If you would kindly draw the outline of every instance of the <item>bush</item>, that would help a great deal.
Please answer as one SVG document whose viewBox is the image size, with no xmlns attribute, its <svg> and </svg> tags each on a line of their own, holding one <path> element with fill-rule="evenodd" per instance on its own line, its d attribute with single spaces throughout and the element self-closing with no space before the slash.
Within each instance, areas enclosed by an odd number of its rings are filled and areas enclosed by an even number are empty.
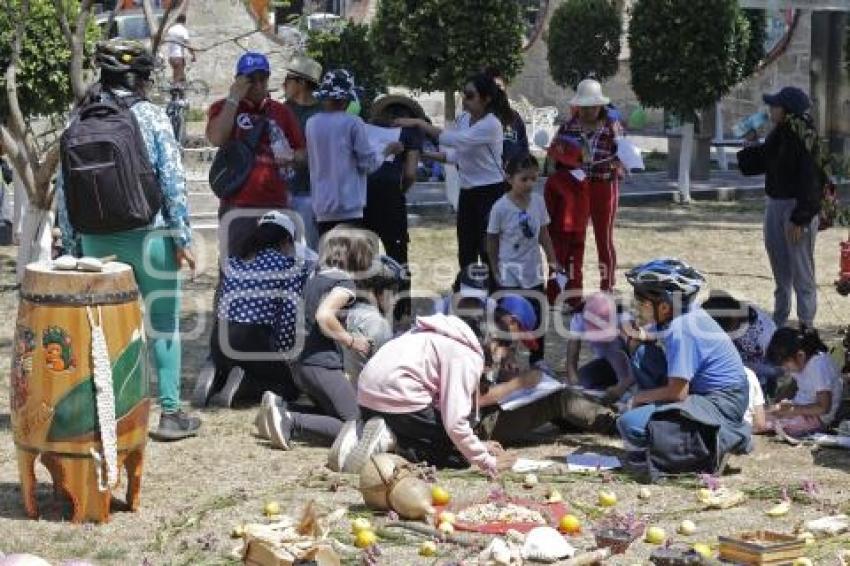
<svg viewBox="0 0 850 566">
<path fill-rule="evenodd" d="M 648 107 L 663 108 L 690 121 L 694 119 L 695 111 L 709 106 L 726 94 L 743 78 L 746 54 L 750 39 L 748 23 L 741 16 L 736 0 L 638 0 L 633 9 L 629 33 L 633 90 L 642 104 Z"/>
<path fill-rule="evenodd" d="M 547 37 L 549 69 L 555 83 L 560 86 L 573 89 L 585 78 L 592 77 L 602 81 L 616 74 L 618 68 L 621 46 L 622 24 L 621 11 L 613 0 L 568 0 L 556 9 L 551 20 Z"/>
</svg>

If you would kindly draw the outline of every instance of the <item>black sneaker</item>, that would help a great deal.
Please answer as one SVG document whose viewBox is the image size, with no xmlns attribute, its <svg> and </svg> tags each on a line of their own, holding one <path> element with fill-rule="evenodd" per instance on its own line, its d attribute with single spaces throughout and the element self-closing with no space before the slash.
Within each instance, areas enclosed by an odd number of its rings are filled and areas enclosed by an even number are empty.
<svg viewBox="0 0 850 566">
<path fill-rule="evenodd" d="M 172 441 L 181 440 L 196 435 L 201 425 L 201 420 L 195 416 L 191 416 L 180 410 L 172 412 L 162 412 L 158 428 L 149 433 L 151 438 L 158 441 Z"/>
<path fill-rule="evenodd" d="M 228 408 L 232 406 L 233 400 L 245 377 L 245 373 L 244 369 L 238 366 L 234 366 L 229 372 L 227 377 L 227 381 L 220 391 L 211 397 L 208 404 L 213 407 Z"/>
</svg>

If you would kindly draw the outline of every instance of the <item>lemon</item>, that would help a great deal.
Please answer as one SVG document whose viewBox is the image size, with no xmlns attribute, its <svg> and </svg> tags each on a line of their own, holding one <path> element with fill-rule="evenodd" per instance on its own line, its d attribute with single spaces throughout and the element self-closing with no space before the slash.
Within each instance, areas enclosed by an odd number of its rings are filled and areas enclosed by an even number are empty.
<svg viewBox="0 0 850 566">
<path fill-rule="evenodd" d="M 797 536 L 798 540 L 803 540 L 806 545 L 811 545 L 815 543 L 815 539 L 814 535 L 810 532 L 803 532 Z"/>
<path fill-rule="evenodd" d="M 234 538 L 242 538 L 244 535 L 245 531 L 244 526 L 240 524 L 235 526 L 234 527 L 231 532 L 231 537 Z"/>
<path fill-rule="evenodd" d="M 367 519 L 362 517 L 356 519 L 351 522 L 351 527 L 352 533 L 356 535 L 358 533 L 362 531 L 372 530 L 371 522 Z"/>
<path fill-rule="evenodd" d="M 563 497 L 561 493 L 556 489 L 551 489 L 548 494 L 547 499 L 547 503 L 559 503 L 563 502 Z"/>
<path fill-rule="evenodd" d="M 440 486 L 436 485 L 432 487 L 431 493 L 432 497 L 432 501 L 434 505 L 446 505 L 450 501 L 451 497 L 450 493 L 444 488 Z"/>
<path fill-rule="evenodd" d="M 435 556 L 437 552 L 437 548 L 436 544 L 432 541 L 424 541 L 420 546 L 419 551 L 419 555 L 425 557 L 431 557 Z"/>
<path fill-rule="evenodd" d="M 371 530 L 363 530 L 358 532 L 355 536 L 354 543 L 356 547 L 361 549 L 369 547 L 373 545 L 377 542 L 377 535 Z"/>
<path fill-rule="evenodd" d="M 528 489 L 535 487 L 539 482 L 538 477 L 534 474 L 529 474 L 525 475 L 523 482 L 523 486 Z"/>
<path fill-rule="evenodd" d="M 689 520 L 683 520 L 678 528 L 678 533 L 682 535 L 689 536 L 696 532 L 696 526 L 694 522 Z"/>
<path fill-rule="evenodd" d="M 439 524 L 438 528 L 439 532 L 445 536 L 451 535 L 454 531 L 454 527 L 451 523 L 443 522 Z"/>
<path fill-rule="evenodd" d="M 784 501 L 772 507 L 765 512 L 768 516 L 773 517 L 778 517 L 783 516 L 789 512 L 791 505 L 789 501 Z"/>
<path fill-rule="evenodd" d="M 652 544 L 659 545 L 664 543 L 666 539 L 666 533 L 663 528 L 657 527 L 651 527 L 647 529 L 645 537 L 645 542 Z"/>
<path fill-rule="evenodd" d="M 702 488 L 697 491 L 697 499 L 701 502 L 706 503 L 711 499 L 712 495 L 712 491 L 706 488 Z"/>
<path fill-rule="evenodd" d="M 443 511 L 438 516 L 438 524 L 444 523 L 448 523 L 454 525 L 456 521 L 456 517 L 454 513 Z"/>
<path fill-rule="evenodd" d="M 610 491 L 600 491 L 598 494 L 598 505 L 602 507 L 614 507 L 617 503 L 617 498 L 616 494 Z"/>
<path fill-rule="evenodd" d="M 577 534 L 581 532 L 581 522 L 575 515 L 567 514 L 562 517 L 559 522 L 559 528 L 563 533 L 568 534 Z"/>
<path fill-rule="evenodd" d="M 280 506 L 278 502 L 274 501 L 271 501 L 266 503 L 263 509 L 263 513 L 267 516 L 280 515 Z"/>
<path fill-rule="evenodd" d="M 703 543 L 695 543 L 693 547 L 694 552 L 705 558 L 711 558 L 713 554 L 711 547 L 707 544 Z"/>
<path fill-rule="evenodd" d="M 642 487 L 639 491 L 637 495 L 638 499 L 645 500 L 647 500 L 651 498 L 651 491 L 646 487 Z"/>
</svg>

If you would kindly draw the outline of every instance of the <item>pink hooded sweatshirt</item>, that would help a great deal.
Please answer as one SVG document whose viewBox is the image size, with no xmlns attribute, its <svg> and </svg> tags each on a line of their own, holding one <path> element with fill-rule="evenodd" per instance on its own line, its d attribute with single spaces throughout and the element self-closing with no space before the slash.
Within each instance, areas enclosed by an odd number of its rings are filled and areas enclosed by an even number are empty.
<svg viewBox="0 0 850 566">
<path fill-rule="evenodd" d="M 484 365 L 483 351 L 475 334 L 462 320 L 454 316 L 439 314 L 418 318 L 411 331 L 385 344 L 369 361 L 360 375 L 358 383 L 358 404 L 378 412 L 394 414 L 413 413 L 432 406 L 439 411 L 448 436 L 466 459 L 486 472 L 496 472 L 496 461 L 473 431 L 469 421 Z"/>
</svg>

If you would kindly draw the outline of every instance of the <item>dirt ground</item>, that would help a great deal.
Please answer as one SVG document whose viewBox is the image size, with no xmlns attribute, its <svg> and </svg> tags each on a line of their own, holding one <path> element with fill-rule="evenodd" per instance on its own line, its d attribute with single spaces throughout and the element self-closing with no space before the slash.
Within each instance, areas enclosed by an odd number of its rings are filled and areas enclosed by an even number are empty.
<svg viewBox="0 0 850 566">
<path fill-rule="evenodd" d="M 109 524 L 76 526 L 66 523 L 67 509 L 54 501 L 46 472 L 39 467 L 38 501 L 44 516 L 39 522 L 26 519 L 22 505 L 9 414 L 9 385 L 5 376 L 0 382 L 0 552 L 32 552 L 58 564 L 73 557 L 94 563 L 121 565 L 236 564 L 231 552 L 236 543 L 228 537 L 234 525 L 261 521 L 264 502 L 278 500 L 284 512 L 295 513 L 312 498 L 328 507 L 351 506 L 353 514 L 365 514 L 354 476 L 339 476 L 323 470 L 326 448 L 301 445 L 291 452 L 274 451 L 252 435 L 253 409 L 204 412 L 204 427 L 199 437 L 176 444 L 148 443 L 142 491 L 142 507 L 138 513 L 115 512 Z M 790 447 L 759 437 L 753 455 L 731 459 L 738 473 L 721 478 L 725 486 L 743 489 L 751 496 L 744 505 L 725 511 L 700 511 L 695 499 L 696 481 L 680 481 L 651 487 L 652 497 L 644 502 L 636 499 L 640 486 L 625 474 L 541 476 L 541 485 L 531 492 L 523 490 L 520 477 L 508 476 L 504 482 L 509 493 L 541 497 L 547 485 L 556 486 L 585 525 L 585 534 L 572 541 L 580 549 L 592 547 L 591 524 L 601 514 L 595 506 L 597 490 L 604 488 L 617 493 L 619 512 L 635 511 L 673 535 L 682 518 L 695 521 L 698 532 L 691 537 L 673 536 L 676 541 L 717 543 L 717 536 L 758 528 L 789 532 L 801 521 L 840 511 L 850 512 L 850 452 Z M 653 256 L 682 256 L 707 274 L 712 287 L 732 291 L 770 309 L 772 286 L 760 232 L 760 200 L 740 203 L 697 203 L 686 209 L 669 204 L 623 208 L 618 219 L 617 236 L 620 269 L 626 269 Z M 831 286 L 838 267 L 838 244 L 844 232 L 837 228 L 821 235 L 816 248 L 820 305 L 817 322 L 831 342 L 839 341 L 837 330 L 850 320 L 850 301 L 838 296 Z M 414 227 L 411 258 L 427 268 L 415 276 L 414 287 L 437 291 L 446 289 L 452 273 L 439 275 L 431 267 L 441 261 L 453 266 L 455 255 L 454 227 L 447 222 Z M 184 342 L 184 393 L 189 393 L 207 346 L 204 319 L 209 313 L 214 269 L 208 260 L 204 274 L 187 284 L 183 329 L 197 328 L 199 335 Z M 547 434 L 538 445 L 516 449 L 521 456 L 560 460 L 575 449 L 620 454 L 619 441 L 595 436 Z M 441 543 L 438 558 L 418 558 L 419 538 L 398 534 L 382 541 L 381 564 L 444 564 L 460 561 L 466 554 L 461 548 Z M 0 326 L 0 373 L 7 376 L 17 298 L 13 285 L 13 248 L 2 248 L 0 317 L 8 322 Z M 438 480 L 454 494 L 466 496 L 485 495 L 493 485 L 475 473 L 441 473 Z M 850 537 L 823 540 L 806 550 L 816 565 L 837 564 L 836 550 L 850 547 Z M 779 498 L 783 488 L 796 499 L 789 515 L 771 520 L 763 512 Z M 653 547 L 637 541 L 626 556 L 610 560 L 610 564 L 645 564 Z M 562 365 L 563 351 L 556 336 L 549 336 L 547 358 L 554 368 Z M 350 542 L 345 521 L 332 533 L 344 542 Z M 810 496 L 799 491 L 804 482 L 813 482 L 818 492 Z M 595 284 L 595 262 L 587 261 L 588 285 Z M 587 259 L 596 258 L 591 242 Z M 627 292 L 622 276 L 617 287 Z M 355 554 L 347 563 L 360 562 Z"/>
</svg>

